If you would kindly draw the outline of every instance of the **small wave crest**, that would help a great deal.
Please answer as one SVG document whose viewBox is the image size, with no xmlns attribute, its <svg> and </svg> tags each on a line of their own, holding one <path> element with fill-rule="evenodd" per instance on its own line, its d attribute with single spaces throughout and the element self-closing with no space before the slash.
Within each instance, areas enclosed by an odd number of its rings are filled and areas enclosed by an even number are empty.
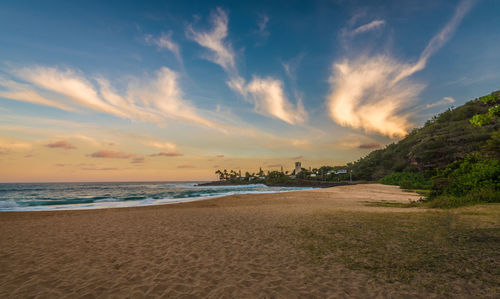
<svg viewBox="0 0 500 299">
<path fill-rule="evenodd" d="M 10 200 L 0 200 L 0 209 L 8 209 L 17 208 L 21 206 L 12 199 L 8 199 Z"/>
<path fill-rule="evenodd" d="M 116 202 L 121 200 L 116 198 L 111 198 L 111 197 L 109 198 L 103 198 L 95 200 L 93 201 L 96 203 L 111 202 Z"/>
</svg>

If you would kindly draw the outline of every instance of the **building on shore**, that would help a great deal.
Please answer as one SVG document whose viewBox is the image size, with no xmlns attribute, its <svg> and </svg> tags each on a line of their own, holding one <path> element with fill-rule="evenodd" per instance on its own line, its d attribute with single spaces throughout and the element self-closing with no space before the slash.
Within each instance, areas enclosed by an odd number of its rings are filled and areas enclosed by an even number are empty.
<svg viewBox="0 0 500 299">
<path fill-rule="evenodd" d="M 302 171 L 301 168 L 302 170 L 301 166 L 301 162 L 295 162 L 295 167 L 294 174 L 296 175 L 298 174 Z"/>
</svg>

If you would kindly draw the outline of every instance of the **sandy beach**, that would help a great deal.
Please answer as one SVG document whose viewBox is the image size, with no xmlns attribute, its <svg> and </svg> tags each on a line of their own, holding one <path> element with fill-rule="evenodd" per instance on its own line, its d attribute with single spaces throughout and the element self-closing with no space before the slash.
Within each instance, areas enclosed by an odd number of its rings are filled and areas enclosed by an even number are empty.
<svg viewBox="0 0 500 299">
<path fill-rule="evenodd" d="M 268 297 L 286 298 L 307 297 L 358 297 L 439 297 L 441 292 L 411 283 L 382 280 L 366 271 L 357 270 L 341 259 L 330 258 L 324 254 L 317 260 L 312 259 L 308 245 L 304 245 L 306 229 L 320 231 L 337 218 L 339 225 L 363 225 L 348 222 L 359 214 L 362 220 L 372 214 L 383 219 L 407 219 L 405 215 L 438 214 L 417 208 L 393 208 L 369 206 L 365 202 L 388 201 L 406 203 L 420 198 L 418 194 L 406 192 L 392 186 L 369 184 L 276 194 L 240 195 L 180 204 L 131 208 L 71 211 L 0 213 L 0 298 L 53 297 L 82 298 L 105 297 L 176 297 L 243 298 Z M 498 290 L 497 261 L 493 260 L 493 272 L 479 275 L 485 279 L 469 283 L 466 278 L 450 282 L 448 293 L 471 297 L 478 294 L 484 297 L 494 297 Z M 498 223 L 493 221 L 487 225 L 498 228 Z M 343 248 L 340 244 L 331 254 Z"/>
</svg>

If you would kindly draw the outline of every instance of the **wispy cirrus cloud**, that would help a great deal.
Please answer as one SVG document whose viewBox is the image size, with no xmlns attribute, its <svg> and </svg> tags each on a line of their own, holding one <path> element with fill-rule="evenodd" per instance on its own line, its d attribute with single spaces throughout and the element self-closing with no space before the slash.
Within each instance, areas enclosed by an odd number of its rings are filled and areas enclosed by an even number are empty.
<svg viewBox="0 0 500 299">
<path fill-rule="evenodd" d="M 47 144 L 46 147 L 53 148 L 62 148 L 68 150 L 72 149 L 76 149 L 76 147 L 67 141 L 61 140 L 62 141 L 58 141 L 51 143 Z"/>
<path fill-rule="evenodd" d="M 444 98 L 431 104 L 428 104 L 424 107 L 427 109 L 432 108 L 438 106 L 450 104 L 455 102 L 455 100 L 451 97 L 444 97 Z"/>
<path fill-rule="evenodd" d="M 90 157 L 95 158 L 110 158 L 123 159 L 127 159 L 133 157 L 135 157 L 135 154 L 129 154 L 121 152 L 110 151 L 104 150 L 100 150 L 89 155 Z"/>
<path fill-rule="evenodd" d="M 245 79 L 239 75 L 235 62 L 235 55 L 230 42 L 226 40 L 228 28 L 228 14 L 219 7 L 212 15 L 212 20 L 213 28 L 208 31 L 195 31 L 192 26 L 188 26 L 187 36 L 196 42 L 201 46 L 206 48 L 213 54 L 208 59 L 219 65 L 226 71 L 229 76 L 227 83 L 229 87 L 240 94 L 249 102 L 254 103 L 254 109 L 257 113 L 282 120 L 290 124 L 299 124 L 304 122 L 307 118 L 307 114 L 300 100 L 294 105 L 286 98 L 282 81 L 270 77 L 264 78 L 255 76 L 248 84 Z M 265 30 L 269 18 L 264 18 L 261 28 Z"/>
<path fill-rule="evenodd" d="M 149 34 L 144 37 L 146 43 L 153 45 L 155 45 L 160 49 L 166 49 L 170 51 L 176 58 L 180 63 L 182 63 L 182 59 L 179 46 L 178 43 L 174 42 L 172 38 L 172 31 L 167 32 L 169 33 L 163 33 L 158 37 L 153 37 L 155 36 Z"/>
<path fill-rule="evenodd" d="M 282 81 L 270 77 L 266 78 L 254 77 L 247 85 L 241 80 L 229 82 L 229 86 L 243 95 L 246 99 L 254 104 L 255 111 L 260 114 L 276 118 L 291 124 L 304 123 L 308 117 L 300 99 L 295 106 L 288 100 L 284 93 Z"/>
<path fill-rule="evenodd" d="M 0 78 L 0 87 L 7 89 L 0 91 L 0 97 L 20 101 L 27 102 L 40 105 L 52 107 L 68 111 L 77 111 L 75 109 L 57 101 L 52 100 L 40 95 L 37 91 L 31 90 L 29 85 L 22 84 L 11 80 Z"/>
<path fill-rule="evenodd" d="M 266 40 L 269 36 L 270 34 L 268 30 L 267 29 L 268 24 L 270 19 L 268 15 L 266 14 L 260 14 L 258 15 L 257 24 L 257 28 L 258 28 L 255 32 L 255 34 L 259 36 L 261 39 Z"/>
<path fill-rule="evenodd" d="M 14 73 L 23 79 L 33 84 L 38 87 L 60 94 L 66 97 L 81 106 L 95 110 L 115 115 L 121 117 L 126 117 L 126 114 L 116 107 L 104 101 L 99 97 L 97 92 L 89 80 L 80 73 L 71 69 L 61 70 L 51 67 L 41 67 L 37 66 L 32 68 L 26 67 L 15 71 Z"/>
<path fill-rule="evenodd" d="M 384 54 L 372 56 L 363 56 L 334 63 L 332 74 L 330 78 L 331 92 L 327 97 L 327 101 L 330 117 L 340 125 L 377 133 L 392 137 L 403 137 L 412 125 L 409 119 L 411 114 L 405 111 L 416 99 L 425 85 L 411 81 L 409 77 L 416 72 L 423 69 L 431 55 L 440 49 L 451 37 L 465 15 L 470 9 L 474 1 L 464 0 L 458 5 L 452 18 L 439 33 L 434 36 L 423 51 L 418 61 L 414 63 L 403 62 Z"/>
<path fill-rule="evenodd" d="M 403 78 L 405 78 L 425 68 L 426 65 L 429 58 L 434 54 L 449 40 L 456 30 L 467 13 L 469 12 L 476 0 L 462 0 L 457 6 L 454 14 L 451 19 L 443 28 L 440 32 L 433 37 L 427 45 L 423 52 L 422 52 L 418 61 L 405 69 L 399 76 L 394 79 L 396 82 Z"/>
<path fill-rule="evenodd" d="M 196 31 L 190 24 L 188 27 L 186 33 L 187 37 L 195 41 L 200 45 L 210 50 L 211 54 L 207 59 L 219 65 L 229 73 L 236 74 L 237 72 L 235 64 L 235 54 L 230 43 L 226 39 L 228 32 L 228 15 L 222 8 L 218 8 L 212 13 L 211 20 L 213 27 L 211 31 Z"/>
<path fill-rule="evenodd" d="M 366 24 L 360 26 L 356 28 L 350 32 L 350 35 L 353 36 L 360 34 L 377 29 L 381 27 L 386 24 L 386 21 L 384 20 L 374 20 Z"/>
<path fill-rule="evenodd" d="M 37 89 L 42 89 L 57 95 L 65 100 L 64 104 L 57 104 L 33 97 L 30 101 L 67 110 L 74 110 L 74 106 L 81 107 L 127 119 L 144 121 L 164 125 L 170 120 L 177 120 L 225 131 L 224 127 L 202 115 L 203 113 L 192 104 L 184 98 L 178 82 L 178 74 L 167 67 L 163 67 L 151 76 L 141 79 L 133 78 L 127 85 L 125 92 L 120 93 L 116 92 L 108 80 L 102 77 L 89 78 L 79 71 L 70 69 L 62 69 L 51 67 L 34 66 L 17 69 L 12 71 L 13 75 L 29 83 L 23 85 L 32 88 L 23 92 L 33 92 Z M 21 98 L 10 95 L 10 99 Z"/>
<path fill-rule="evenodd" d="M 161 150 L 165 150 L 174 151 L 177 147 L 177 145 L 175 143 L 166 141 L 150 140 L 142 140 L 141 143 L 146 146 L 155 148 Z"/>
</svg>

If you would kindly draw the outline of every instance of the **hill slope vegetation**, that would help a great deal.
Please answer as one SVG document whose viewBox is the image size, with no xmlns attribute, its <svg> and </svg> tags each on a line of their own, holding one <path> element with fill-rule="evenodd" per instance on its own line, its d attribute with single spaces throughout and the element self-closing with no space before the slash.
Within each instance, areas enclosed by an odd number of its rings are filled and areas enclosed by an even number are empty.
<svg viewBox="0 0 500 299">
<path fill-rule="evenodd" d="M 360 180 L 378 180 L 387 175 L 396 172 L 417 172 L 424 173 L 428 176 L 435 175 L 437 170 L 444 168 L 453 162 L 464 159 L 469 155 L 474 153 L 494 157 L 498 155 L 498 146 L 500 122 L 496 119 L 492 119 L 489 123 L 479 126 L 471 125 L 471 120 L 475 115 L 487 113 L 491 105 L 486 104 L 480 99 L 475 99 L 461 106 L 446 111 L 426 122 L 422 128 L 414 129 L 408 136 L 396 143 L 391 144 L 382 149 L 371 152 L 365 157 L 347 165 L 353 172 L 353 178 Z M 500 91 L 490 94 L 498 100 L 500 96 Z"/>
</svg>

